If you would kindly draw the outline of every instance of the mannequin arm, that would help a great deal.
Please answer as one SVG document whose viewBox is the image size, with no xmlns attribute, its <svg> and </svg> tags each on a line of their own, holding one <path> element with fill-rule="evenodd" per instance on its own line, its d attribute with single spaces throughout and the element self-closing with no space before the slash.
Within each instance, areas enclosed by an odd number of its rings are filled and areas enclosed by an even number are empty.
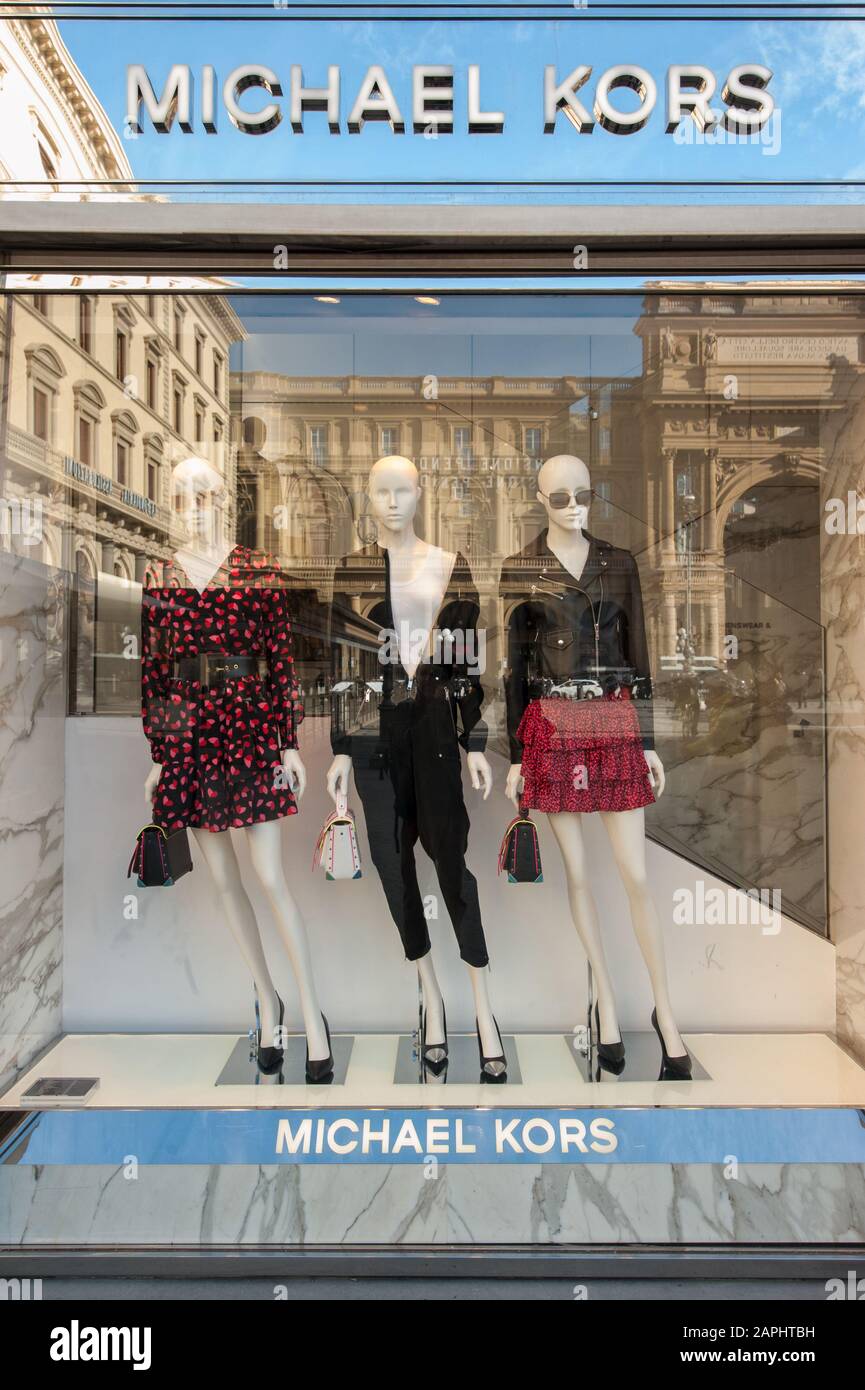
<svg viewBox="0 0 865 1390">
<path fill-rule="evenodd" d="M 304 795 L 307 780 L 305 768 L 297 749 L 284 749 L 281 754 L 282 767 L 288 775 L 288 784 L 298 803 Z"/>
<path fill-rule="evenodd" d="M 663 795 L 665 784 L 665 773 L 663 765 L 655 750 L 644 750 L 644 755 L 647 765 L 650 780 L 654 793 L 656 801 Z"/>
<path fill-rule="evenodd" d="M 334 757 L 327 774 L 326 785 L 328 793 L 335 802 L 339 793 L 347 797 L 352 766 L 352 758 L 346 754 L 338 754 Z"/>
<path fill-rule="evenodd" d="M 152 804 L 156 791 L 162 769 L 162 764 L 154 762 L 147 776 L 144 786 L 144 795 L 145 803 L 150 811 L 152 808 Z"/>
<path fill-rule="evenodd" d="M 521 773 L 521 763 L 512 763 L 509 768 L 505 785 L 505 794 L 512 803 L 517 811 L 519 811 L 519 799 L 523 789 L 523 781 Z"/>
<path fill-rule="evenodd" d="M 483 789 L 483 800 L 487 799 L 492 788 L 493 777 L 490 765 L 484 753 L 480 752 L 468 752 L 467 757 L 467 763 L 474 790 Z"/>
</svg>

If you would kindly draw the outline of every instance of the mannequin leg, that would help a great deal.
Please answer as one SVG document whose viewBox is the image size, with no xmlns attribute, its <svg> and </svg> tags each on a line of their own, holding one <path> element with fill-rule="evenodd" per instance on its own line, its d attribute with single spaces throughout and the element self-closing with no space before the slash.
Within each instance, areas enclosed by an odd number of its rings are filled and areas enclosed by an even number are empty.
<svg viewBox="0 0 865 1390">
<path fill-rule="evenodd" d="M 469 965 L 467 967 L 473 992 L 475 1012 L 485 1057 L 494 1058 L 501 1055 L 501 1047 L 489 997 L 488 986 L 488 972 L 486 967 L 482 968 Z"/>
<path fill-rule="evenodd" d="M 561 812 L 548 814 L 548 820 L 561 852 L 565 867 L 570 907 L 574 924 L 591 966 L 597 995 L 601 1038 L 604 1042 L 615 1043 L 621 1037 L 617 1021 L 613 988 L 605 956 L 596 906 L 588 884 L 588 875 L 580 814 L 571 812 Z"/>
<path fill-rule="evenodd" d="M 288 887 L 283 868 L 280 821 L 273 820 L 256 824 L 245 829 L 254 871 L 266 893 L 283 941 L 290 958 L 298 988 L 310 1060 L 321 1060 L 328 1056 L 328 1043 L 314 981 L 310 950 L 304 923 Z"/>
<path fill-rule="evenodd" d="M 658 1020 L 670 1056 L 684 1055 L 686 1049 L 676 1025 L 669 997 L 663 936 L 656 909 L 648 889 L 646 862 L 645 820 L 643 807 L 628 811 L 600 813 L 611 844 L 618 868 L 628 896 L 633 927 L 648 971 Z"/>
<path fill-rule="evenodd" d="M 430 951 L 415 961 L 421 983 L 424 1006 L 427 1018 L 426 1033 L 426 1042 L 428 1046 L 444 1043 L 443 999 L 434 968 L 432 952 Z"/>
<path fill-rule="evenodd" d="M 207 830 L 194 830 L 193 834 L 212 875 L 225 916 L 253 979 L 258 996 L 262 1038 L 265 1046 L 273 1045 L 274 1032 L 278 1025 L 278 1005 L 275 988 L 267 965 L 258 925 L 253 908 L 242 882 L 238 863 L 229 831 L 214 833 Z"/>
</svg>

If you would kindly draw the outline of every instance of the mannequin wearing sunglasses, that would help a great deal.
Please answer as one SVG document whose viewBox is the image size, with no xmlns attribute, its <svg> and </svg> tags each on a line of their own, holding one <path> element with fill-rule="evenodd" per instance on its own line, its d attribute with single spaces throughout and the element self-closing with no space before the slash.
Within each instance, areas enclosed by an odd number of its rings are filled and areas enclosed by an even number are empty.
<svg viewBox="0 0 865 1390">
<path fill-rule="evenodd" d="M 647 883 L 644 806 L 662 795 L 666 775 L 653 745 L 650 674 L 639 578 L 633 556 L 591 536 L 586 529 L 592 494 L 588 466 L 576 456 L 560 455 L 546 460 L 539 471 L 537 498 L 546 511 L 549 526 L 524 551 L 504 562 L 500 592 L 509 612 L 506 692 L 511 762 L 504 791 L 517 809 L 545 809 L 565 866 L 572 919 L 592 968 L 596 992 L 600 1060 L 612 1072 L 624 1067 L 624 1052 L 601 928 L 589 882 L 590 869 L 582 831 L 582 814 L 595 810 L 603 822 L 628 899 L 633 927 L 649 974 L 655 1006 L 652 1021 L 662 1044 L 664 1076 L 690 1076 L 690 1059 L 676 1025 L 669 996 L 662 930 Z M 537 729 L 547 741 L 538 757 L 532 740 Z M 572 753 L 582 737 L 586 748 L 584 758 Z"/>
</svg>

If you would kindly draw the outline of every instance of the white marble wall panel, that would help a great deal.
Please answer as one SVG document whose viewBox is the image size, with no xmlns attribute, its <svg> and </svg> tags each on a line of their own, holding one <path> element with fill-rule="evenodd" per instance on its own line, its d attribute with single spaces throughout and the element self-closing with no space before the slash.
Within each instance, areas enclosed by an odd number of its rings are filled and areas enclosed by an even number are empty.
<svg viewBox="0 0 865 1390">
<path fill-rule="evenodd" d="M 822 606 L 826 637 L 828 756 L 830 931 L 837 950 L 837 1034 L 860 1058 L 865 1059 L 865 865 L 863 861 L 862 827 L 865 822 L 865 537 L 858 532 L 863 523 L 856 510 L 865 492 L 865 383 L 860 376 L 839 372 L 838 393 L 842 408 L 826 417 L 822 441 L 826 463 L 821 489 L 824 505 L 840 505 L 841 527 L 830 522 L 831 510 L 825 516 L 822 541 Z"/>
<path fill-rule="evenodd" d="M 537 1165 L 454 1165 L 440 1167 L 434 1179 L 421 1166 L 191 1166 L 141 1168 L 133 1180 L 114 1167 L 0 1166 L 0 1243 L 7 1245 L 327 1245 L 620 1244 L 862 1242 L 865 1238 L 865 1168 L 850 1164 L 742 1165 L 735 1180 L 714 1165 Z"/>
<path fill-rule="evenodd" d="M 62 589 L 54 572 L 31 560 L 0 551 L 0 1089 L 5 1088 L 46 1044 L 58 1035 L 61 1017 L 62 909 L 64 763 L 64 683 L 58 619 L 62 611 Z"/>
</svg>

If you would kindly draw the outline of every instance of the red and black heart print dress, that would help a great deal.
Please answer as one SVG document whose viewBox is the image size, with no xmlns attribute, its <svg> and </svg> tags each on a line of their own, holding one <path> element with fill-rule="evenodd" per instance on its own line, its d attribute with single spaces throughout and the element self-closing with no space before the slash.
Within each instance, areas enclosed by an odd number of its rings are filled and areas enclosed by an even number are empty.
<svg viewBox="0 0 865 1390">
<path fill-rule="evenodd" d="M 294 664 L 288 590 L 282 584 L 278 565 L 269 557 L 237 545 L 203 592 L 191 586 L 145 588 L 142 609 L 142 721 L 154 761 L 163 766 L 153 804 L 154 821 L 169 832 L 183 827 L 204 828 L 216 832 L 284 817 L 296 813 L 296 803 L 281 765 L 281 750 L 297 748 L 297 729 L 304 715 Z M 217 684 L 177 677 L 175 662 L 207 654 L 258 658 L 259 671 Z"/>
</svg>

